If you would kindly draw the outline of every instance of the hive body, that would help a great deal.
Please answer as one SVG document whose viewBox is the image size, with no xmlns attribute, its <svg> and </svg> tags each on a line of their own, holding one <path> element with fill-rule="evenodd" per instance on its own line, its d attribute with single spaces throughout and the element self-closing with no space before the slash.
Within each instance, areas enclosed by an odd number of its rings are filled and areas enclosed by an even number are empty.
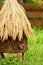
<svg viewBox="0 0 43 65">
<path fill-rule="evenodd" d="M 2 40 L 3 41 L 8 39 L 8 35 L 9 37 L 13 37 L 12 38 L 15 42 L 15 40 L 18 36 L 19 41 L 21 41 L 23 37 L 23 34 L 25 34 L 27 38 L 29 38 L 33 36 L 33 34 L 32 30 L 31 25 L 28 20 L 25 14 L 25 10 L 24 9 L 17 1 L 18 0 L 6 0 L 6 1 L 2 8 L 0 12 L 0 37 Z"/>
</svg>

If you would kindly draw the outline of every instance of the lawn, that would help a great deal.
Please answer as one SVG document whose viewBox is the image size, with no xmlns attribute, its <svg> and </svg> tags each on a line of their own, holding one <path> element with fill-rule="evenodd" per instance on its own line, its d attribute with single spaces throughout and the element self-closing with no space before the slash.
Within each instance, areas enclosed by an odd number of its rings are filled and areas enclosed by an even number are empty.
<svg viewBox="0 0 43 65">
<path fill-rule="evenodd" d="M 34 36 L 32 39 L 28 39 L 28 47 L 29 47 L 26 53 L 25 54 L 25 61 L 23 62 L 20 61 L 20 62 L 15 59 L 17 58 L 11 57 L 13 58 L 6 57 L 8 58 L 3 59 L 0 61 L 0 65 L 43 65 L 43 29 L 34 27 L 33 30 L 35 35 Z"/>
</svg>

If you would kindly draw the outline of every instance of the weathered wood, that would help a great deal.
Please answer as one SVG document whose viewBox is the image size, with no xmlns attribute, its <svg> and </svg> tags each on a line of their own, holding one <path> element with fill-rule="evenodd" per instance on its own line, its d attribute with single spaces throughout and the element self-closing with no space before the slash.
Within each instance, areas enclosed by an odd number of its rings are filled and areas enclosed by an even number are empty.
<svg viewBox="0 0 43 65">
<path fill-rule="evenodd" d="M 24 7 L 26 11 L 43 11 L 43 2 L 41 5 L 32 3 L 31 4 L 29 3 L 30 4 L 26 3 L 21 3 L 23 2 L 19 3 Z"/>
<path fill-rule="evenodd" d="M 43 12 L 41 11 L 29 11 L 25 14 L 27 14 L 28 18 L 36 19 L 40 19 L 43 20 Z"/>
<path fill-rule="evenodd" d="M 17 37 L 16 41 L 12 40 L 12 38 L 8 38 L 8 40 L 5 40 L 3 43 L 0 39 L 0 52 L 4 52 L 5 54 L 7 52 L 14 53 L 12 52 L 19 53 L 17 52 L 21 53 L 25 52 L 28 48 L 27 44 L 27 40 L 25 36 L 20 43 Z M 19 48 L 20 45 L 23 45 L 22 49 Z"/>
<path fill-rule="evenodd" d="M 30 19 L 29 21 L 30 21 L 32 26 L 41 27 L 43 27 L 43 20 L 39 20 L 33 19 L 34 20 Z"/>
<path fill-rule="evenodd" d="M 26 14 L 29 20 L 32 25 L 32 26 L 43 27 L 43 2 L 41 5 L 37 4 L 33 4 L 32 2 L 32 4 L 20 3 L 24 8 L 26 10 Z"/>
<path fill-rule="evenodd" d="M 4 55 L 2 51 L 1 53 L 0 53 L 2 58 L 4 59 Z"/>
<path fill-rule="evenodd" d="M 24 61 L 24 53 L 22 53 L 22 61 Z"/>
</svg>

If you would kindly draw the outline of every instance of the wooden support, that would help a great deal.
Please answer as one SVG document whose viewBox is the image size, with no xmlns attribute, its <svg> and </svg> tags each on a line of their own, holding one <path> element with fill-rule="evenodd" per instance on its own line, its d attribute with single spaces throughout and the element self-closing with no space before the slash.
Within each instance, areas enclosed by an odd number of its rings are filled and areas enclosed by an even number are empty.
<svg viewBox="0 0 43 65">
<path fill-rule="evenodd" d="M 4 55 L 3 52 L 0 52 L 0 59 L 4 59 Z"/>
<path fill-rule="evenodd" d="M 22 53 L 22 61 L 24 61 L 24 53 Z"/>
<path fill-rule="evenodd" d="M 4 54 L 2 53 L 21 53 L 22 55 L 22 61 L 24 61 L 24 54 L 27 50 L 28 48 L 27 39 L 24 35 L 24 37 L 21 42 L 18 41 L 18 37 L 16 40 L 17 41 L 11 40 L 13 39 L 9 37 L 7 41 L 6 39 L 3 43 L 1 39 L 0 41 L 0 54 L 1 58 L 5 59 L 4 58 Z"/>
</svg>

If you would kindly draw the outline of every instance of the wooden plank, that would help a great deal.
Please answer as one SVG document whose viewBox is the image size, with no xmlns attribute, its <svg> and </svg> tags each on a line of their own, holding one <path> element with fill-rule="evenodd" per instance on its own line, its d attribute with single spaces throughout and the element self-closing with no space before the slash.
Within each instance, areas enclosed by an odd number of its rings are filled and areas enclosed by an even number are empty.
<svg viewBox="0 0 43 65">
<path fill-rule="evenodd" d="M 29 11 L 27 12 L 26 13 L 27 17 L 30 19 L 39 19 L 43 20 L 43 12 L 41 11 L 33 11 L 35 12 L 31 11 L 33 12 Z"/>
<path fill-rule="evenodd" d="M 33 19 L 35 20 L 29 20 L 32 26 L 41 27 L 43 27 L 43 20 L 37 20 Z"/>
<path fill-rule="evenodd" d="M 9 53 L 23 53 L 28 49 L 27 38 L 25 36 L 20 43 L 17 37 L 16 41 L 12 40 L 12 38 L 8 38 L 8 40 L 5 40 L 3 43 L 0 39 L 0 54 L 1 52 L 6 53 L 6 52 Z"/>
<path fill-rule="evenodd" d="M 42 11 L 38 11 L 30 12 L 32 11 L 27 11 L 27 15 L 31 16 L 35 16 L 38 17 L 36 16 L 40 17 L 39 16 L 43 17 L 43 12 Z"/>
<path fill-rule="evenodd" d="M 43 11 L 43 2 L 41 5 L 37 4 L 33 4 L 32 2 L 32 4 L 22 3 L 21 4 L 25 9 L 27 11 Z"/>
</svg>

